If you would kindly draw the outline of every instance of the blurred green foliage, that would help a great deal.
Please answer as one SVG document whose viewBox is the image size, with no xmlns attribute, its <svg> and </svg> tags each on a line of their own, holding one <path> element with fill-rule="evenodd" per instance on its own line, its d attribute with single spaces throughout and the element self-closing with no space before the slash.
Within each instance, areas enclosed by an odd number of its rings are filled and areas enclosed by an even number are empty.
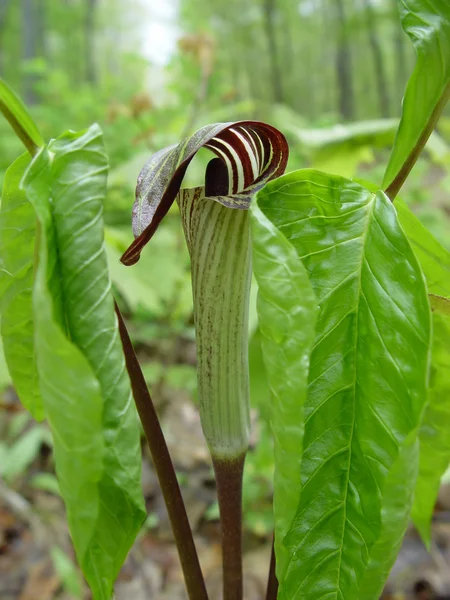
<svg viewBox="0 0 450 600">
<path fill-rule="evenodd" d="M 0 0 L 0 74 L 22 95 L 46 140 L 68 129 L 80 130 L 98 121 L 104 132 L 110 164 L 108 196 L 105 205 L 105 240 L 114 292 L 127 318 L 149 385 L 156 395 L 163 388 L 175 397 L 181 388 L 189 393 L 195 403 L 196 383 L 192 347 L 194 338 L 188 256 L 176 205 L 172 208 L 138 264 L 129 269 L 118 260 L 132 239 L 131 212 L 137 175 L 150 155 L 206 123 L 244 119 L 264 119 L 285 132 L 290 144 L 289 171 L 307 166 L 380 183 L 399 117 L 401 96 L 414 63 L 413 52 L 400 28 L 396 0 L 356 3 L 350 0 L 248 0 L 203 0 L 155 1 L 29 0 L 22 3 Z M 270 501 L 273 465 L 269 429 L 269 393 L 260 350 L 253 293 L 251 316 L 250 371 L 252 404 L 259 419 L 256 427 L 258 442 L 247 458 L 244 503 L 247 527 L 258 535 L 266 535 L 272 528 Z M 450 117 L 447 113 L 400 194 L 440 242 L 450 250 Z M 13 431 L 3 431 L 0 446 L 2 474 L 11 484 L 27 470 L 43 443 L 50 443 L 45 425 L 32 425 L 20 414 L 11 420 Z M 9 164 L 23 151 L 20 143 L 5 121 L 0 119 L 0 183 Z M 189 168 L 185 185 L 201 184 L 209 155 L 203 150 Z M 3 408 L 11 403 L 8 375 L 0 345 L 0 385 Z M 55 493 L 55 486 L 46 474 L 35 474 L 31 484 Z M 54 559 L 67 574 L 67 588 L 75 586 L 63 558 L 56 553 Z M 174 46 L 166 57 L 159 53 L 160 46 Z M 150 33 L 160 31 L 153 40 Z"/>
</svg>

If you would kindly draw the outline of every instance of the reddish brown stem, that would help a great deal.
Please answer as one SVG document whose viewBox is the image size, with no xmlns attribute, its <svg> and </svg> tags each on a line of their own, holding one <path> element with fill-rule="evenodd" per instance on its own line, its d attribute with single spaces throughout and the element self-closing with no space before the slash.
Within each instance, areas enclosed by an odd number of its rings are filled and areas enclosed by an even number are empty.
<svg viewBox="0 0 450 600">
<path fill-rule="evenodd" d="M 242 600 L 243 596 L 242 538 L 242 485 L 245 454 L 242 455 L 234 459 L 213 458 L 213 464 L 215 472 L 222 534 L 223 586 L 223 600 Z"/>
<path fill-rule="evenodd" d="M 435 127 L 450 97 L 450 84 L 448 84 L 441 97 L 435 107 L 426 126 L 422 132 L 417 142 L 396 176 L 385 191 L 386 195 L 393 201 L 399 192 L 405 181 L 419 157 Z"/>
<path fill-rule="evenodd" d="M 116 303 L 115 307 L 119 325 L 119 329 L 125 356 L 126 365 L 130 378 L 134 398 L 151 453 L 154 465 L 171 523 L 181 563 L 187 590 L 190 600 L 208 600 L 208 597 L 189 522 L 174 468 L 170 456 L 162 430 L 140 366 L 119 308 Z"/>
<path fill-rule="evenodd" d="M 272 545 L 269 574 L 267 586 L 266 600 L 277 600 L 278 588 L 278 581 L 276 577 L 276 562 L 275 558 L 274 543 Z"/>
</svg>

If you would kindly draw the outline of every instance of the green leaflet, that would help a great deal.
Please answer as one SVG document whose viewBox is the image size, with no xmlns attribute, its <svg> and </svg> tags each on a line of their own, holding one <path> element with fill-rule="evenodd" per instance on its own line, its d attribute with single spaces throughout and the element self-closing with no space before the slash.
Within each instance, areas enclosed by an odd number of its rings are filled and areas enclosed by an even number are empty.
<svg viewBox="0 0 450 600">
<path fill-rule="evenodd" d="M 403 28 L 411 39 L 417 54 L 416 66 L 408 84 L 403 102 L 402 116 L 393 150 L 383 179 L 383 188 L 390 187 L 401 172 L 408 173 L 421 149 L 423 140 L 426 140 L 432 131 L 450 95 L 450 5 L 447 0 L 403 0 L 399 3 Z"/>
<path fill-rule="evenodd" d="M 3 188 L 0 215 L 0 295 L 1 333 L 6 361 L 19 398 L 36 420 L 44 419 L 44 411 L 38 385 L 33 335 L 32 294 L 35 228 L 36 220 L 35 212 L 29 203 L 23 190 L 19 189 L 21 179 L 30 161 L 27 153 L 16 160 L 6 172 Z"/>
<path fill-rule="evenodd" d="M 248 447 L 250 419 L 248 367 L 248 302 L 251 278 L 248 211 L 230 209 L 204 195 L 204 187 L 182 190 L 177 198 L 191 260 L 192 284 L 197 350 L 198 397 L 203 431 L 213 458 L 234 458 L 245 453 Z"/>
<path fill-rule="evenodd" d="M 0 77 L 0 110 L 8 121 L 31 155 L 40 147 L 44 145 L 44 141 L 39 131 L 24 105 L 20 99 L 5 82 Z"/>
<path fill-rule="evenodd" d="M 439 296 L 450 297 L 450 255 L 423 225 L 418 219 L 400 199 L 396 199 L 395 204 L 399 221 L 418 259 L 426 278 L 429 293 L 431 293 Z"/>
<path fill-rule="evenodd" d="M 352 178 L 355 176 L 361 163 L 371 163 L 375 161 L 374 149 L 379 148 L 392 148 L 399 124 L 399 119 L 379 119 L 373 120 L 338 124 L 328 128 L 312 129 L 301 129 L 294 127 L 290 132 L 300 143 L 308 159 L 308 163 L 316 169 Z M 450 151 L 446 141 L 434 131 L 428 140 L 425 150 L 432 163 L 445 166 L 447 164 Z"/>
<path fill-rule="evenodd" d="M 291 526 L 296 514 L 301 487 L 301 453 L 303 441 L 303 412 L 307 391 L 309 367 L 309 358 L 314 340 L 317 312 L 317 303 L 306 271 L 295 249 L 279 230 L 267 219 L 259 208 L 257 195 L 251 209 L 251 221 L 253 260 L 253 268 L 258 284 L 258 313 L 263 355 L 271 391 L 271 422 L 274 439 L 275 465 L 274 488 L 275 540 L 277 579 L 283 582 L 289 562 L 289 551 L 283 546 L 283 541 Z"/>
<path fill-rule="evenodd" d="M 11 383 L 11 379 L 6 363 L 1 336 L 0 337 L 0 390 L 1 390 Z"/>
<path fill-rule="evenodd" d="M 450 396 L 450 318 L 442 305 L 448 306 L 447 300 L 450 296 L 450 254 L 441 246 L 412 213 L 405 204 L 397 200 L 396 205 L 400 222 L 423 269 L 427 282 L 431 306 L 433 310 L 433 330 L 432 363 L 430 382 L 429 401 L 420 433 L 420 464 L 412 515 L 414 521 L 426 544 L 430 542 L 430 524 L 442 477 L 450 462 L 450 405 L 448 400 Z"/>
<path fill-rule="evenodd" d="M 383 499 L 381 534 L 372 549 L 370 556 L 370 561 L 364 576 L 360 589 L 359 598 L 366 600 L 379 600 L 386 581 L 400 549 L 409 520 L 414 494 L 414 483 L 417 479 L 419 458 L 419 443 L 416 432 L 413 432 L 403 445 L 388 475 L 385 485 L 385 493 Z"/>
<path fill-rule="evenodd" d="M 419 473 L 412 512 L 412 518 L 424 541 L 429 547 L 430 541 L 430 524 L 442 477 L 450 463 L 450 407 L 449 403 L 450 395 L 450 316 L 433 312 L 433 335 L 432 358 L 429 399 L 420 433 L 420 454 Z"/>
<path fill-rule="evenodd" d="M 41 233 L 39 264 L 33 296 L 35 339 L 40 387 L 55 443 L 55 460 L 61 492 L 66 505 L 70 529 L 79 561 L 96 600 L 110 599 L 114 581 L 145 516 L 140 486 L 139 433 L 115 317 L 103 241 L 102 202 L 106 187 L 107 162 L 99 128 L 95 126 L 85 132 L 65 134 L 50 144 L 50 153 L 43 151 L 35 158 L 24 178 L 23 186 L 36 211 Z M 68 334 L 61 329 L 64 322 Z"/>
<path fill-rule="evenodd" d="M 371 555 L 386 528 L 383 512 L 393 502 L 387 485 L 398 466 L 398 457 L 418 429 L 425 403 L 430 341 L 430 313 L 423 275 L 409 244 L 397 221 L 396 213 L 388 198 L 381 192 L 374 194 L 354 182 L 310 170 L 292 173 L 270 183 L 258 195 L 259 207 L 294 247 L 307 270 L 319 307 L 315 344 L 311 355 L 308 394 L 306 403 L 301 477 L 302 489 L 295 519 L 284 541 L 290 560 L 284 580 L 280 582 L 280 599 L 322 598 L 361 599 L 360 590 Z M 389 568 L 391 557 L 385 557 L 384 568 Z M 415 482 L 408 479 L 404 484 L 412 489 Z"/>
</svg>

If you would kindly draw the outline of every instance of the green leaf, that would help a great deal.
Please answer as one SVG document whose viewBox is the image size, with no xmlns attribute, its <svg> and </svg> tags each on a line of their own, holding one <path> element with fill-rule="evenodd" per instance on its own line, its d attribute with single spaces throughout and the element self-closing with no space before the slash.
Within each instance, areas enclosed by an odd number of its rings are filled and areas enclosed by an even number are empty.
<svg viewBox="0 0 450 600">
<path fill-rule="evenodd" d="M 6 83 L 0 77 L 0 110 L 8 121 L 31 155 L 34 154 L 38 148 L 44 146 L 44 141 L 38 129 L 21 100 Z"/>
<path fill-rule="evenodd" d="M 309 386 L 305 409 L 305 429 L 301 462 L 301 492 L 295 518 L 283 542 L 290 558 L 284 579 L 280 583 L 280 599 L 321 598 L 361 599 L 360 588 L 376 545 L 385 531 L 385 512 L 393 500 L 389 488 L 401 453 L 418 430 L 425 403 L 430 349 L 430 313 L 424 279 L 416 258 L 398 222 L 394 206 L 382 192 L 374 193 L 351 181 L 309 170 L 292 173 L 268 184 L 258 195 L 259 208 L 293 246 L 307 271 L 319 306 L 315 343 L 310 360 Z M 407 479 L 405 495 L 411 494 L 415 481 Z M 388 570 L 394 557 L 385 556 L 383 568 Z"/>
<path fill-rule="evenodd" d="M 292 132 L 297 138 L 308 154 L 310 154 L 315 163 L 324 152 L 325 156 L 338 153 L 345 149 L 349 150 L 354 149 L 369 149 L 391 147 L 394 142 L 399 123 L 398 119 L 377 119 L 379 120 L 360 121 L 349 123 L 340 123 L 327 128 L 313 129 L 298 129 Z M 448 159 L 449 147 L 443 138 L 434 131 L 427 144 L 427 150 L 432 160 L 438 164 Z"/>
<path fill-rule="evenodd" d="M 62 496 L 65 502 L 70 531 L 79 561 L 91 586 L 95 589 L 96 598 L 108 598 L 113 584 L 107 579 L 105 583 L 107 590 L 103 595 L 92 571 L 96 569 L 103 574 L 103 551 L 98 547 L 97 530 L 98 512 L 101 505 L 99 483 L 102 477 L 105 449 L 102 428 L 103 403 L 98 382 L 87 360 L 79 349 L 69 340 L 55 316 L 54 297 L 48 288 L 49 265 L 54 266 L 57 250 L 48 193 L 51 179 L 49 154 L 45 148 L 37 155 L 26 174 L 24 184 L 29 198 L 35 208 L 41 231 L 38 266 L 33 294 L 33 303 L 35 322 L 35 334 L 40 387 L 53 437 L 56 468 Z"/>
<path fill-rule="evenodd" d="M 317 303 L 305 268 L 293 246 L 284 236 L 265 216 L 258 206 L 259 195 L 264 196 L 264 192 L 259 193 L 252 204 L 251 214 L 253 259 L 253 268 L 259 286 L 257 303 L 262 350 L 271 392 L 271 422 L 274 439 L 275 467 L 274 490 L 275 542 L 278 581 L 283 581 L 289 564 L 290 555 L 283 543 L 295 517 L 301 488 L 301 454 L 303 442 L 303 411 L 307 393 L 310 355 L 314 341 L 317 312 Z"/>
<path fill-rule="evenodd" d="M 421 265 L 427 281 L 431 307 L 433 311 L 433 337 L 431 374 L 429 388 L 429 399 L 420 433 L 420 458 L 419 471 L 412 514 L 414 522 L 426 544 L 430 543 L 430 524 L 442 477 L 450 462 L 450 438 L 448 434 L 450 427 L 450 317 L 448 311 L 450 303 L 450 254 L 442 247 L 403 203 L 396 200 L 397 208 L 400 222 L 408 238 Z"/>
<path fill-rule="evenodd" d="M 95 126 L 86 132 L 65 134 L 50 144 L 51 155 L 44 150 L 34 160 L 24 179 L 24 188 L 37 213 L 41 231 L 39 263 L 33 295 L 36 346 L 40 387 L 55 443 L 55 459 L 58 478 L 78 559 L 96 599 L 111 598 L 113 583 L 145 517 L 140 482 L 139 432 L 115 316 L 103 240 L 102 202 L 105 194 L 107 165 L 100 129 Z"/>
<path fill-rule="evenodd" d="M 18 439 L 9 448 L 6 458 L 2 463 L 0 471 L 6 481 L 11 481 L 16 477 L 23 474 L 27 468 L 38 456 L 42 443 L 48 439 L 49 433 L 45 427 L 37 425 L 20 435 Z"/>
<path fill-rule="evenodd" d="M 4 388 L 11 383 L 11 379 L 9 373 L 6 363 L 6 359 L 5 359 L 2 341 L 0 336 L 0 392 Z"/>
<path fill-rule="evenodd" d="M 381 533 L 373 547 L 370 556 L 370 561 L 360 588 L 359 598 L 378 600 L 381 596 L 386 581 L 400 549 L 404 534 L 407 528 L 414 496 L 414 483 L 417 479 L 419 458 L 419 441 L 414 431 L 403 445 L 388 475 L 385 485 L 385 491 L 383 499 L 381 526 Z"/>
<path fill-rule="evenodd" d="M 127 265 L 135 264 L 139 259 L 141 251 L 151 238 L 177 196 L 188 167 L 194 157 L 200 149 L 205 148 L 213 152 L 221 161 L 222 166 L 229 173 L 227 189 L 214 192 L 206 189 L 205 196 L 214 198 L 219 204 L 236 209 L 248 209 L 253 195 L 269 180 L 283 173 L 288 159 L 288 146 L 283 134 L 271 126 L 257 121 L 241 121 L 234 123 L 218 123 L 205 126 L 177 145 L 161 150 L 153 155 L 146 164 L 139 175 L 136 191 L 136 199 L 133 209 L 133 231 L 136 238 L 122 257 L 122 262 Z"/>
<path fill-rule="evenodd" d="M 450 316 L 433 312 L 433 331 L 432 364 L 430 382 L 429 403 L 426 409 L 424 420 L 420 433 L 420 465 L 412 514 L 413 521 L 428 547 L 430 543 L 430 524 L 441 483 L 441 478 L 449 466 L 450 460 L 450 353 Z"/>
<path fill-rule="evenodd" d="M 413 73 L 409 81 L 403 101 L 402 116 L 395 142 L 382 184 L 390 197 L 394 197 L 409 172 L 416 161 L 426 141 L 432 132 L 440 115 L 450 96 L 450 6 L 447 0 L 403 0 L 399 3 L 403 28 L 410 38 L 417 53 L 417 62 Z"/>
<path fill-rule="evenodd" d="M 82 599 L 83 595 L 82 582 L 79 573 L 78 573 L 74 564 L 67 554 L 57 546 L 53 546 L 50 551 L 55 570 L 62 581 L 66 591 L 76 598 Z"/>
<path fill-rule="evenodd" d="M 434 294 L 439 296 L 450 297 L 450 253 L 441 246 L 410 210 L 400 199 L 396 199 L 395 204 L 398 215 L 399 221 L 418 259 L 426 278 L 429 293 Z"/>
<path fill-rule="evenodd" d="M 53 474 L 49 473 L 38 473 L 31 479 L 30 484 L 33 488 L 39 489 L 47 492 L 57 496 L 61 495 L 59 484 L 57 478 Z"/>
<path fill-rule="evenodd" d="M 0 295 L 1 333 L 6 361 L 19 398 L 36 420 L 44 419 L 44 410 L 38 387 L 33 331 L 32 298 L 33 271 L 36 219 L 35 213 L 23 190 L 19 189 L 21 179 L 30 161 L 29 155 L 24 154 L 14 162 L 6 172 L 3 188 L 0 215 Z"/>
<path fill-rule="evenodd" d="M 308 159 L 309 165 L 316 169 L 351 178 L 357 173 L 359 164 L 372 164 L 375 160 L 375 148 L 392 148 L 399 122 L 397 119 L 381 119 L 377 120 L 338 124 L 328 128 L 312 129 L 297 129 L 291 133 L 298 139 L 304 152 Z M 450 149 L 444 139 L 434 131 L 425 148 L 431 161 L 437 165 L 446 167 L 450 154 Z"/>
<path fill-rule="evenodd" d="M 31 417 L 27 412 L 23 411 L 19 411 L 10 418 L 8 429 L 8 437 L 13 439 L 19 436 L 31 422 Z"/>
<path fill-rule="evenodd" d="M 251 407 L 258 411 L 259 417 L 266 423 L 270 422 L 272 409 L 271 404 L 270 391 L 261 345 L 261 335 L 258 327 L 254 334 L 250 337 L 249 344 L 249 369 L 250 389 Z M 257 303 L 255 298 L 255 313 L 257 309 Z"/>
<path fill-rule="evenodd" d="M 366 146 L 382 148 L 393 142 L 398 123 L 398 119 L 380 119 L 376 120 L 360 121 L 351 123 L 339 124 L 327 128 L 313 129 L 301 129 L 297 131 L 298 138 L 302 145 L 312 150 L 324 150 L 325 148 L 338 147 L 344 144 L 351 143 L 352 146 Z"/>
</svg>

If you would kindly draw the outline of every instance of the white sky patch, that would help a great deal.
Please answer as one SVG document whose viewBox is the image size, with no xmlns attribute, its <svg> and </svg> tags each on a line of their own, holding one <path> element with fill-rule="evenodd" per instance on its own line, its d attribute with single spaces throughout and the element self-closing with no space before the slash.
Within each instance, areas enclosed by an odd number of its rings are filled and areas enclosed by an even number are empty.
<svg viewBox="0 0 450 600">
<path fill-rule="evenodd" d="M 180 34 L 178 23 L 178 4 L 177 0 L 140 0 L 141 5 L 145 8 L 145 20 L 142 24 L 141 33 L 143 55 L 156 65 L 164 66 L 168 63 L 176 48 L 176 41 Z"/>
</svg>

